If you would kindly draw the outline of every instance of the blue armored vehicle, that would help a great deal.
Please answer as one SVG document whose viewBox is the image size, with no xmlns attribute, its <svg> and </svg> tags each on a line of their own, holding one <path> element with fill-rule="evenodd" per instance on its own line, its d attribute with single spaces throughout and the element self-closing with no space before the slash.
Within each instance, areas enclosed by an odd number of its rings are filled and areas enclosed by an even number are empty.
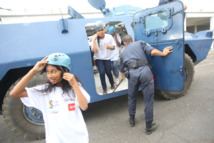
<svg viewBox="0 0 214 143">
<path fill-rule="evenodd" d="M 71 71 L 79 77 L 88 93 L 91 95 L 91 103 L 127 94 L 127 80 L 124 80 L 115 91 L 111 90 L 109 85 L 109 92 L 105 95 L 102 94 L 101 84 L 99 80 L 99 73 L 93 71 L 93 66 L 89 40 L 94 33 L 93 23 L 99 20 L 104 21 L 107 25 L 112 24 L 116 24 L 116 32 L 120 34 L 121 38 L 126 34 L 131 35 L 136 40 L 142 40 L 147 42 L 152 46 L 162 51 L 165 46 L 173 46 L 173 53 L 166 57 L 162 57 L 148 56 L 149 62 L 152 67 L 152 71 L 154 76 L 156 94 L 164 97 L 167 99 L 173 99 L 184 95 L 189 88 L 193 79 L 194 71 L 194 66 L 207 57 L 212 41 L 212 31 L 201 32 L 197 34 L 184 33 L 183 19 L 183 4 L 178 1 L 162 6 L 144 10 L 129 6 L 123 6 L 110 9 L 105 9 L 105 2 L 100 0 L 88 0 L 95 8 L 100 9 L 105 16 L 101 18 L 86 19 L 69 6 L 70 18 L 57 21 L 45 21 L 30 23 L 8 24 L 1 24 L 0 29 L 0 109 L 8 125 L 15 130 L 26 137 L 39 139 L 44 137 L 44 124 L 42 114 L 40 111 L 34 108 L 24 106 L 19 99 L 16 99 L 9 96 L 10 91 L 21 77 L 25 75 L 36 63 L 44 57 L 53 53 L 65 53 L 71 57 Z M 28 86 L 32 86 L 43 82 L 47 78 L 42 74 L 37 74 L 31 81 Z M 122 53 L 123 45 L 120 50 Z"/>
</svg>

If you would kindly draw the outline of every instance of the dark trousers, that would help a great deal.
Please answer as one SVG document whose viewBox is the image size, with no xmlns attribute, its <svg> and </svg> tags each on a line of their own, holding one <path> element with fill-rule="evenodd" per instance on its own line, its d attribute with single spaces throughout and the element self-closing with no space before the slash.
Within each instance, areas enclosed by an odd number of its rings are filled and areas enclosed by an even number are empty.
<svg viewBox="0 0 214 143">
<path fill-rule="evenodd" d="M 107 76 L 111 85 L 115 84 L 114 83 L 113 78 L 111 71 L 111 61 L 109 60 L 98 60 L 98 59 L 94 62 L 96 62 L 96 66 L 97 66 L 99 71 L 100 77 L 101 82 L 103 90 L 107 89 L 105 78 L 105 74 L 107 74 Z"/>
<path fill-rule="evenodd" d="M 154 96 L 154 84 L 152 76 L 152 73 L 149 67 L 148 66 L 144 66 L 137 69 L 132 69 L 129 71 L 128 90 L 128 101 L 129 111 L 129 115 L 135 115 L 136 111 L 136 100 L 139 87 L 140 85 L 142 88 L 142 93 L 144 97 L 144 101 L 145 107 L 144 111 L 145 115 L 145 121 L 148 122 L 153 120 L 153 116 Z"/>
</svg>

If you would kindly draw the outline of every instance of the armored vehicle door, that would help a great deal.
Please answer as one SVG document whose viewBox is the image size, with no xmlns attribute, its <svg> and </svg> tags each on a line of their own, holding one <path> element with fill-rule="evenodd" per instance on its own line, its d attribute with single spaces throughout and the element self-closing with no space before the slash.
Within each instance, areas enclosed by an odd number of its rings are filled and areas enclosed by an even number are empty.
<svg viewBox="0 0 214 143">
<path fill-rule="evenodd" d="M 145 10 L 134 15 L 134 23 L 135 41 L 140 40 L 145 41 L 153 47 L 161 51 L 168 46 L 173 46 L 173 53 L 170 53 L 167 57 L 163 57 L 148 55 L 148 60 L 152 67 L 152 71 L 154 76 L 155 88 L 159 90 L 176 91 L 180 91 L 183 89 L 184 81 L 183 71 L 184 57 L 184 37 L 183 30 L 184 24 L 183 19 L 184 21 L 183 5 L 180 1 L 176 1 L 168 4 Z"/>
</svg>

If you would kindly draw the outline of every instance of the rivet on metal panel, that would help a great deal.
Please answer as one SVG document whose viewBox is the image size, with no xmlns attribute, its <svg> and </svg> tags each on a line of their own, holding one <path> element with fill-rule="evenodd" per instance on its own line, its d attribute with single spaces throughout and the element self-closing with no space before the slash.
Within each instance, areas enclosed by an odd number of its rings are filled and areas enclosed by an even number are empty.
<svg viewBox="0 0 214 143">
<path fill-rule="evenodd" d="M 162 33 L 166 33 L 166 29 L 164 28 L 162 28 Z"/>
<path fill-rule="evenodd" d="M 157 28 L 155 31 L 155 35 L 157 36 L 158 35 Z"/>
<path fill-rule="evenodd" d="M 146 33 L 147 37 L 148 36 L 150 35 L 150 31 L 147 30 Z"/>
</svg>

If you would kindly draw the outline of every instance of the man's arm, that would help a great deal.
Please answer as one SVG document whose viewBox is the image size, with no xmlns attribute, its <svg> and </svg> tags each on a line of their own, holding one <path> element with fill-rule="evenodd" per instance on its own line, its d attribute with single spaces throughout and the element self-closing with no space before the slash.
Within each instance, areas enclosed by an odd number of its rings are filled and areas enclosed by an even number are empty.
<svg viewBox="0 0 214 143">
<path fill-rule="evenodd" d="M 151 55 L 158 56 L 165 56 L 174 51 L 172 51 L 173 47 L 171 46 L 169 47 L 164 48 L 163 52 L 159 51 L 158 49 L 154 49 L 151 51 Z"/>
</svg>

